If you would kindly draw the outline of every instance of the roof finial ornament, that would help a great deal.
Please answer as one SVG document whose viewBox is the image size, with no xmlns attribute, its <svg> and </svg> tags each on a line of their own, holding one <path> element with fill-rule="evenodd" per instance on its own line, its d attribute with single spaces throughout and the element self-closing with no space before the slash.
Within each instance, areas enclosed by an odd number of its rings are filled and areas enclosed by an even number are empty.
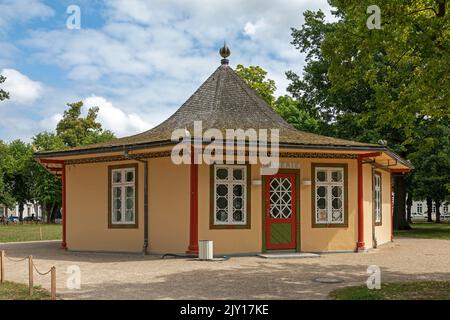
<svg viewBox="0 0 450 320">
<path fill-rule="evenodd" d="M 224 44 L 222 48 L 220 48 L 219 52 L 222 58 L 221 63 L 223 65 L 227 65 L 229 64 L 229 60 L 227 59 L 230 55 L 231 54 L 230 50 L 226 44 L 226 42 L 224 42 Z"/>
</svg>

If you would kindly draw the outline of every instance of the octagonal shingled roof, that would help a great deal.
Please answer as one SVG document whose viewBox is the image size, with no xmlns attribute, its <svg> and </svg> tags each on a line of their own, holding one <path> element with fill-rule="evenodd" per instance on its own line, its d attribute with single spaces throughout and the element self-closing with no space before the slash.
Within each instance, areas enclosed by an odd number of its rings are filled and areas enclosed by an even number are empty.
<svg viewBox="0 0 450 320">
<path fill-rule="evenodd" d="M 192 134 L 194 121 L 202 121 L 203 131 L 212 128 L 221 130 L 225 136 L 225 129 L 256 129 L 279 129 L 279 139 L 280 145 L 284 144 L 301 146 L 332 147 L 364 148 L 379 147 L 379 145 L 364 143 L 324 136 L 298 130 L 289 124 L 280 116 L 252 89 L 235 72 L 228 64 L 228 59 L 223 59 L 222 64 L 173 115 L 156 127 L 142 133 L 126 137 L 114 139 L 107 142 L 88 145 L 69 149 L 65 151 L 71 153 L 77 150 L 94 153 L 100 148 L 103 152 L 105 149 L 132 146 L 157 144 L 171 141 L 172 132 L 177 129 L 187 128 Z M 37 156 L 56 152 L 38 152 Z"/>
</svg>

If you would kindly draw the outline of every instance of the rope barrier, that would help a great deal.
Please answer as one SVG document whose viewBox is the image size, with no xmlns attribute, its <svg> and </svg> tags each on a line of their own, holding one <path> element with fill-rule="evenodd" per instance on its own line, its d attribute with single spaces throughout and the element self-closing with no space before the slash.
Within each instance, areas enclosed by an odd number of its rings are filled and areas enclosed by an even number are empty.
<svg viewBox="0 0 450 320">
<path fill-rule="evenodd" d="M 20 262 L 24 261 L 28 259 L 28 257 L 23 258 L 19 259 L 14 259 L 7 256 L 6 255 L 5 253 L 5 258 L 12 262 Z"/>
<path fill-rule="evenodd" d="M 48 271 L 44 273 L 39 271 L 34 263 L 33 262 L 33 267 L 34 269 L 39 275 L 44 276 L 48 274 L 52 271 L 52 268 Z"/>
<path fill-rule="evenodd" d="M 5 251 L 1 249 L 0 254 L 0 283 L 3 283 L 5 280 L 5 265 L 3 261 L 8 260 L 15 263 L 24 261 L 28 259 L 29 271 L 29 295 L 32 296 L 33 294 L 34 283 L 33 272 L 33 268 L 37 274 L 43 276 L 51 274 L 51 299 L 56 301 L 56 269 L 53 265 L 50 270 L 46 272 L 41 272 L 34 263 L 31 255 L 27 257 L 18 259 L 14 259 L 7 256 Z"/>
</svg>

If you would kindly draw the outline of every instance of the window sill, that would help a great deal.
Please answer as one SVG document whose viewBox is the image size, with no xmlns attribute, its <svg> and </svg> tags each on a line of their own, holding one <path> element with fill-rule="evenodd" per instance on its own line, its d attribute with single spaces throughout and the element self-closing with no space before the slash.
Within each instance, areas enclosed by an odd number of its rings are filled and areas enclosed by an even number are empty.
<svg viewBox="0 0 450 320">
<path fill-rule="evenodd" d="M 232 229 L 230 230 L 237 229 L 251 229 L 251 226 L 248 224 L 244 225 L 210 225 L 210 230 L 215 230 L 213 229 L 220 230 L 225 230 Z"/>
<path fill-rule="evenodd" d="M 136 223 L 132 224 L 110 224 L 108 225 L 108 229 L 138 229 L 138 224 Z"/>
<path fill-rule="evenodd" d="M 319 224 L 313 223 L 312 226 L 312 228 L 348 228 L 348 223 L 338 224 Z"/>
</svg>

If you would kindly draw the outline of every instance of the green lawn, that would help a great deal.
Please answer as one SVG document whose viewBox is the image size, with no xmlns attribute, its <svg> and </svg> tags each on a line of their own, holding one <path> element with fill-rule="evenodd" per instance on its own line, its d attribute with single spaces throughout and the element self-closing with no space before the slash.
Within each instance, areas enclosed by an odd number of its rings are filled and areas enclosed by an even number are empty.
<svg viewBox="0 0 450 320">
<path fill-rule="evenodd" d="M 62 225 L 35 224 L 10 224 L 8 225 L 0 225 L 0 243 L 13 242 L 33 241 L 46 240 L 56 240 L 61 239 Z"/>
<path fill-rule="evenodd" d="M 29 296 L 29 290 L 28 285 L 10 282 L 7 281 L 1 284 L 0 285 L 0 300 L 50 300 L 51 296 L 49 292 L 39 286 L 34 286 L 34 291 L 32 296 Z"/>
<path fill-rule="evenodd" d="M 450 240 L 450 223 L 445 223 L 438 224 L 434 223 L 417 223 L 411 224 L 412 230 L 395 231 L 394 236 L 399 237 L 417 238 L 430 239 L 437 239 Z"/>
<path fill-rule="evenodd" d="M 365 286 L 357 286 L 341 288 L 333 291 L 330 294 L 330 298 L 338 300 L 450 300 L 450 282 L 440 281 L 419 281 L 417 282 L 386 283 L 382 285 L 380 290 L 370 290 Z"/>
</svg>

